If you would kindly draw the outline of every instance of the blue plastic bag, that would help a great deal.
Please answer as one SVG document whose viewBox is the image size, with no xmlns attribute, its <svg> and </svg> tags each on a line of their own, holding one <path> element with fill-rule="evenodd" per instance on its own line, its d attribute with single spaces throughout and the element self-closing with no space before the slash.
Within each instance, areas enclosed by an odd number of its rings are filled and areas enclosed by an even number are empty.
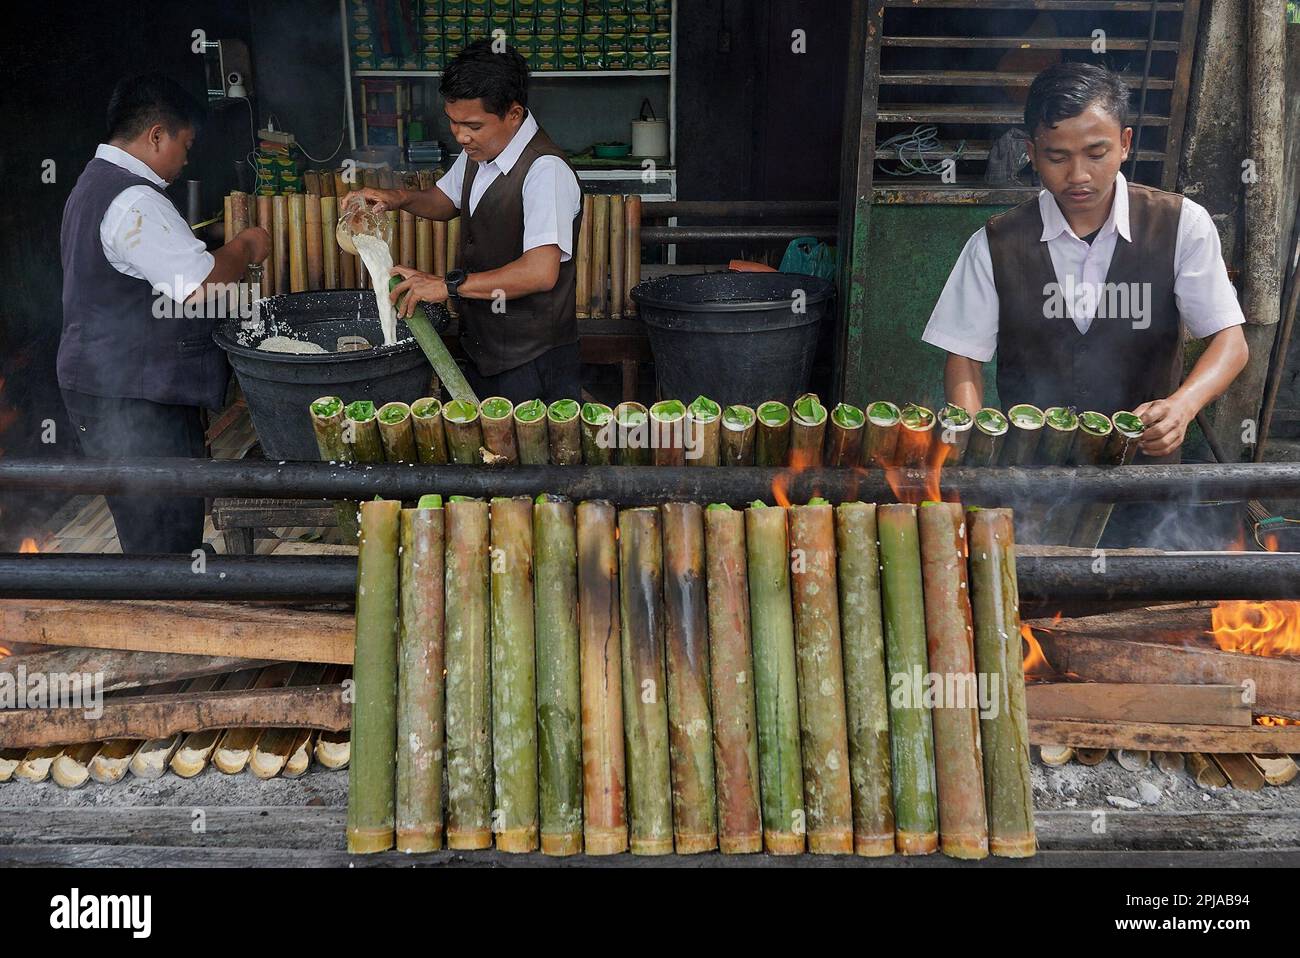
<svg viewBox="0 0 1300 958">
<path fill-rule="evenodd" d="M 835 248 L 810 236 L 794 238 L 788 245 L 779 267 L 779 272 L 805 274 L 834 281 L 837 269 Z"/>
</svg>

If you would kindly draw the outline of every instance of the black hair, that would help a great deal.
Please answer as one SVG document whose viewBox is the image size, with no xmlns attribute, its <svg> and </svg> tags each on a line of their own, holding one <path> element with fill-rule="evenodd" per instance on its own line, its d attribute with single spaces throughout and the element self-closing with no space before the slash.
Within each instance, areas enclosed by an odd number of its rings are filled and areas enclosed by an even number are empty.
<svg viewBox="0 0 1300 958">
<path fill-rule="evenodd" d="M 1129 89 L 1120 75 L 1100 66 L 1079 62 L 1056 63 L 1041 72 L 1032 80 L 1024 110 L 1024 123 L 1032 138 L 1041 126 L 1053 129 L 1061 120 L 1077 117 L 1095 103 L 1117 120 L 1122 130 L 1127 125 L 1128 117 Z"/>
<path fill-rule="evenodd" d="M 529 74 L 527 63 L 514 47 L 506 45 L 500 53 L 494 49 L 495 39 L 480 39 L 469 44 L 447 64 L 440 83 L 439 92 L 445 100 L 481 99 L 485 109 L 500 117 L 504 117 L 514 102 L 527 108 L 527 90 Z"/>
<path fill-rule="evenodd" d="M 197 131 L 203 118 L 204 110 L 202 105 L 176 81 L 160 73 L 151 73 L 123 78 L 116 85 L 110 98 L 107 114 L 108 140 L 133 140 L 152 126 L 160 122 L 171 136 L 187 127 Z"/>
</svg>

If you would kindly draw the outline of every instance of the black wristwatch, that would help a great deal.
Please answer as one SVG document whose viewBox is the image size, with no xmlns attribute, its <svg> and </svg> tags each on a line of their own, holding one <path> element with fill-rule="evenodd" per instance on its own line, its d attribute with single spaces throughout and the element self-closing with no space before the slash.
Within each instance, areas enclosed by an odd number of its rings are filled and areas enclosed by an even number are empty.
<svg viewBox="0 0 1300 958">
<path fill-rule="evenodd" d="M 460 298 L 458 293 L 459 287 L 463 284 L 470 274 L 464 269 L 457 267 L 447 272 L 444 280 L 450 298 Z"/>
</svg>

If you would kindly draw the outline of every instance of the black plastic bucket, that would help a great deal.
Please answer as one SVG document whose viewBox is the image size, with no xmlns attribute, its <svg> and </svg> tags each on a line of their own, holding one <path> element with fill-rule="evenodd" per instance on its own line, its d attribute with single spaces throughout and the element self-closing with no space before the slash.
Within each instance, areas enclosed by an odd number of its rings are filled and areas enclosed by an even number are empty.
<svg viewBox="0 0 1300 958">
<path fill-rule="evenodd" d="M 390 401 L 412 401 L 427 395 L 433 370 L 403 321 L 398 321 L 397 344 L 343 353 L 334 352 L 340 336 L 359 335 L 376 344 L 384 341 L 373 291 L 339 290 L 277 295 L 256 302 L 253 320 L 228 319 L 214 330 L 214 339 L 228 355 L 248 404 L 251 417 L 266 458 L 280 460 L 316 460 L 319 456 L 307 404 L 324 395 L 337 395 L 347 402 L 369 398 L 378 405 Z M 330 351 L 323 354 L 294 354 L 258 350 L 257 345 L 271 336 L 286 336 L 315 343 Z M 424 304 L 430 318 L 440 332 L 450 319 L 444 308 Z"/>
<path fill-rule="evenodd" d="M 831 281 L 808 275 L 762 272 L 663 276 L 637 285 L 631 294 L 638 304 L 653 351 L 660 396 L 689 402 L 698 395 L 705 395 L 725 405 L 739 403 L 755 407 L 763 401 L 774 399 L 789 402 L 808 389 L 821 321 L 835 292 Z"/>
</svg>

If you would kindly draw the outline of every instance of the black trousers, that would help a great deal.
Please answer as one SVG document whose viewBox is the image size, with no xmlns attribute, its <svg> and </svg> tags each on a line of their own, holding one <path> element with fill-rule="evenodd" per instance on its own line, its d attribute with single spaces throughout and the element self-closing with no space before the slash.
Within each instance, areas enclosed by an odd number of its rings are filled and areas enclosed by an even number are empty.
<svg viewBox="0 0 1300 958">
<path fill-rule="evenodd" d="M 579 345 L 575 343 L 553 348 L 521 366 L 490 376 L 482 376 L 471 361 L 465 371 L 468 382 L 480 399 L 496 396 L 501 396 L 516 404 L 539 398 L 548 404 L 566 398 L 581 401 Z"/>
<path fill-rule="evenodd" d="M 141 399 L 99 397 L 62 389 L 63 398 L 81 450 L 84 456 L 99 459 L 130 459 L 164 457 L 204 458 L 205 452 L 204 432 L 199 407 L 161 404 Z M 189 553 L 202 547 L 205 508 L 204 499 L 155 496 L 107 496 L 107 500 L 124 554 Z"/>
</svg>

